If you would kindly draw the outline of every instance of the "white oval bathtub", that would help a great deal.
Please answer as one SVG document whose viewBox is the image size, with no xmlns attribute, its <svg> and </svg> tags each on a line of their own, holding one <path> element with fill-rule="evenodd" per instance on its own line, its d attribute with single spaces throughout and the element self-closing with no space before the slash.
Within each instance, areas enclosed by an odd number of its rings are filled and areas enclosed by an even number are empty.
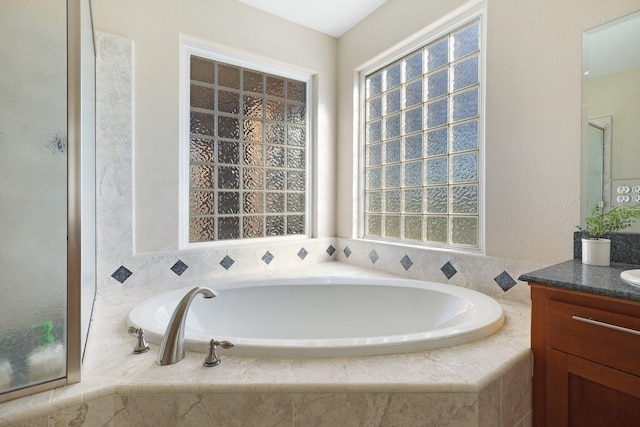
<svg viewBox="0 0 640 427">
<path fill-rule="evenodd" d="M 404 279 L 333 277 L 325 278 L 283 279 L 251 282 L 219 284 L 207 286 L 219 292 L 218 298 L 204 299 L 199 295 L 193 300 L 187 317 L 185 333 L 185 347 L 189 351 L 207 352 L 210 339 L 227 340 L 235 344 L 234 349 L 220 350 L 220 354 L 262 357 L 332 357 L 378 355 L 422 351 L 465 343 L 485 337 L 499 330 L 505 321 L 502 308 L 494 299 L 475 291 L 451 285 Z M 159 344 L 171 316 L 179 301 L 192 287 L 167 292 L 144 301 L 129 312 L 128 326 L 142 327 L 149 342 Z"/>
</svg>

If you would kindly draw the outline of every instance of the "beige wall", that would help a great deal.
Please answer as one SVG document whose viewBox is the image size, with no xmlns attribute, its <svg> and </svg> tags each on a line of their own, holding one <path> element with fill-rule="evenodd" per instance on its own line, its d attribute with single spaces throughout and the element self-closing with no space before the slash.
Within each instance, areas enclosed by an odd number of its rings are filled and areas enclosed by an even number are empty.
<svg viewBox="0 0 640 427">
<path fill-rule="evenodd" d="M 181 34 L 245 55 L 267 59 L 272 65 L 283 64 L 311 72 L 316 78 L 316 102 L 317 122 L 314 136 L 317 142 L 317 193 L 319 198 L 315 236 L 323 237 L 334 235 L 335 175 L 334 171 L 336 119 L 337 109 L 335 103 L 335 59 L 337 47 L 336 39 L 291 23 L 232 0 L 93 0 L 94 21 L 96 30 L 108 32 L 132 39 L 134 44 L 134 142 L 135 146 L 134 177 L 135 242 L 136 252 L 154 252 L 178 249 L 178 221 L 179 85 L 179 40 Z"/>
<path fill-rule="evenodd" d="M 572 234 L 580 219 L 581 63 L 581 36 L 583 31 L 640 9 L 640 0 L 586 0 L 579 2 L 548 0 L 521 1 L 505 0 L 486 0 L 486 125 L 485 218 L 486 228 L 485 253 L 490 256 L 552 263 L 572 258 Z M 463 1 L 435 0 L 427 2 L 415 0 L 388 0 L 386 4 L 339 40 L 339 113 L 338 155 L 339 159 L 337 233 L 339 237 L 352 237 L 352 211 L 353 187 L 346 184 L 353 181 L 353 105 L 354 69 L 386 50 L 403 43 L 405 39 L 435 23 L 440 17 L 462 5 Z"/>
<path fill-rule="evenodd" d="M 177 249 L 178 236 L 178 65 L 180 33 L 234 49 L 314 71 L 317 79 L 317 198 L 318 216 L 316 236 L 353 237 L 354 163 L 354 69 L 420 33 L 464 4 L 464 0 L 390 0 L 337 41 L 231 0 L 93 0 L 96 29 L 132 38 L 135 46 L 135 240 L 139 253 Z M 486 215 L 485 253 L 490 256 L 555 263 L 572 257 L 572 233 L 580 217 L 581 35 L 585 30 L 640 9 L 640 0 L 586 0 L 577 2 L 551 0 L 517 1 L 509 0 L 488 0 L 486 6 L 487 45 L 486 50 Z"/>
</svg>

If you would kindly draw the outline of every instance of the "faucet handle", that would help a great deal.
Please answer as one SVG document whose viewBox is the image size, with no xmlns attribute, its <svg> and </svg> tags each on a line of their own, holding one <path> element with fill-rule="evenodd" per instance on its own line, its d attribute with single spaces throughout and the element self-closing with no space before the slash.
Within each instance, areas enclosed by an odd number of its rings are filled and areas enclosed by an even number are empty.
<svg viewBox="0 0 640 427">
<path fill-rule="evenodd" d="M 132 350 L 134 354 L 140 354 L 149 351 L 149 346 L 145 339 L 144 334 L 144 330 L 141 328 L 137 328 L 131 325 L 128 329 L 128 333 L 136 333 L 138 338 L 136 346 Z"/>
<path fill-rule="evenodd" d="M 203 365 L 207 367 L 213 367 L 218 365 L 222 362 L 216 351 L 217 347 L 220 347 L 226 349 L 233 348 L 234 344 L 228 341 L 218 341 L 211 338 L 209 345 L 209 353 L 205 359 Z"/>
</svg>

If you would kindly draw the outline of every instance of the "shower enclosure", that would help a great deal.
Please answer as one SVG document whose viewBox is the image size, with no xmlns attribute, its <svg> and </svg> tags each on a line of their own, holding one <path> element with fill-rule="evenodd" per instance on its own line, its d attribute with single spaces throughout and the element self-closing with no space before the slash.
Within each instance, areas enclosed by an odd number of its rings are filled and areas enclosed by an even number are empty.
<svg viewBox="0 0 640 427">
<path fill-rule="evenodd" d="M 95 57 L 89 0 L 5 0 L 0 3 L 0 402 L 79 381 L 81 361 L 95 290 Z"/>
</svg>

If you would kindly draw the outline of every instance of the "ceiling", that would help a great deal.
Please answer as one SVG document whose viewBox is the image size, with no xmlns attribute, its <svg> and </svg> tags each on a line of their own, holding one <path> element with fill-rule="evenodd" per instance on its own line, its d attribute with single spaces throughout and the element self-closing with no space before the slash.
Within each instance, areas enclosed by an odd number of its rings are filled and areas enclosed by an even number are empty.
<svg viewBox="0 0 640 427">
<path fill-rule="evenodd" d="M 304 26 L 338 38 L 387 1 L 385 0 L 237 0 L 245 4 Z"/>
<path fill-rule="evenodd" d="M 374 11 L 384 4 L 388 0 L 237 0 L 242 3 L 301 25 L 329 35 L 338 38 Z M 635 68 L 640 68 L 640 37 L 640 17 L 636 14 L 602 26 L 587 32 L 587 38 L 588 52 L 584 52 L 585 58 L 584 69 L 589 71 L 588 78 L 593 79 Z"/>
</svg>

